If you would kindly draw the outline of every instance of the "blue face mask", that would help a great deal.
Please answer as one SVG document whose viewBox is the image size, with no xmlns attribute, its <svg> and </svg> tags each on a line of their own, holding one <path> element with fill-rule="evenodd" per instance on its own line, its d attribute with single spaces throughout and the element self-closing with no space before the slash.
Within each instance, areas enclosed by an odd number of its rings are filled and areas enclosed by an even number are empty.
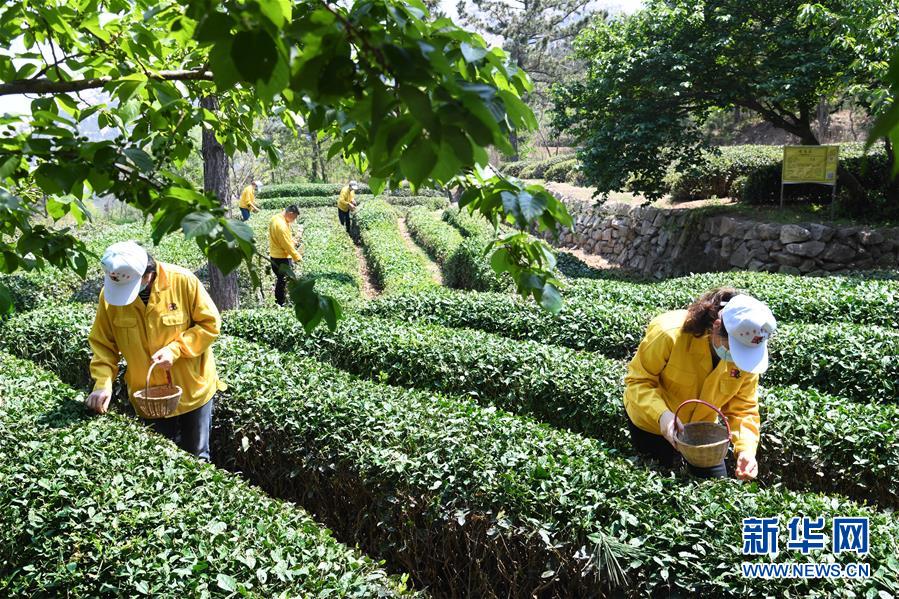
<svg viewBox="0 0 899 599">
<path fill-rule="evenodd" d="M 721 360 L 726 361 L 733 361 L 732 355 L 728 349 L 724 345 L 719 346 L 715 345 L 714 348 L 716 353 Z"/>
</svg>

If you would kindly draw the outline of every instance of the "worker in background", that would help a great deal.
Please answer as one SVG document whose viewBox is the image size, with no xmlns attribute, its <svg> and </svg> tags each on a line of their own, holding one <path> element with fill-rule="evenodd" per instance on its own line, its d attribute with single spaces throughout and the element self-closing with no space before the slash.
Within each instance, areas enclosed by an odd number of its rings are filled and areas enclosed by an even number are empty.
<svg viewBox="0 0 899 599">
<path fill-rule="evenodd" d="M 86 402 L 87 407 L 100 414 L 107 413 L 120 358 L 124 357 L 127 367 L 125 376 L 129 397 L 137 412 L 153 429 L 176 443 L 184 450 L 208 462 L 210 457 L 209 440 L 215 392 L 226 388 L 218 379 L 211 345 L 219 334 L 221 323 L 220 314 L 203 285 L 193 273 L 183 267 L 157 262 L 134 240 L 112 244 L 104 253 L 101 260 L 105 276 L 89 341 L 93 354 L 89 368 L 95 385 Z M 170 371 L 174 383 L 184 390 L 174 413 L 166 418 L 147 419 L 134 400 L 134 392 L 145 387 L 151 363 L 156 363 L 150 382 L 150 386 L 166 384 L 166 371 Z"/>
<path fill-rule="evenodd" d="M 337 203 L 338 213 L 340 222 L 345 228 L 349 235 L 351 229 L 350 216 L 350 211 L 356 209 L 355 197 L 355 193 L 358 189 L 358 185 L 356 181 L 351 180 L 347 185 L 343 187 L 339 195 Z"/>
<path fill-rule="evenodd" d="M 280 306 L 284 306 L 286 302 L 286 284 L 292 270 L 292 263 L 299 260 L 300 256 L 295 247 L 295 243 L 290 226 L 297 218 L 300 209 L 295 205 L 290 205 L 281 213 L 275 215 L 271 218 L 268 228 L 270 261 L 272 270 L 276 277 L 275 294 L 276 303 Z"/>
<path fill-rule="evenodd" d="M 261 186 L 261 182 L 257 180 L 246 186 L 243 190 L 240 197 L 239 204 L 242 221 L 248 221 L 250 217 L 251 212 L 258 212 L 259 209 L 255 202 L 256 198 L 256 193 Z"/>
</svg>

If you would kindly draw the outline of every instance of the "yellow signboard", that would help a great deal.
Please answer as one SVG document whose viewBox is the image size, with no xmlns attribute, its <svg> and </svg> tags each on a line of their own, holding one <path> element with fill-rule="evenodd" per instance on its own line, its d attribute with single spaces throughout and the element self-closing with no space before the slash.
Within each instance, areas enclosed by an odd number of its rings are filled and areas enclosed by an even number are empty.
<svg viewBox="0 0 899 599">
<path fill-rule="evenodd" d="M 830 145 L 828 146 L 784 146 L 782 177 L 782 183 L 817 183 L 831 185 L 836 185 L 836 177 L 839 146 Z"/>
</svg>

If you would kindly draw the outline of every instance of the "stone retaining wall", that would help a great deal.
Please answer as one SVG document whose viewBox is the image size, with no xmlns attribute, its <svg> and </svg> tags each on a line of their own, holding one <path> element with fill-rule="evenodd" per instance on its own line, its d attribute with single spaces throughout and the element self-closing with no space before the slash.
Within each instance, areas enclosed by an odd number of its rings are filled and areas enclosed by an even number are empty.
<svg viewBox="0 0 899 599">
<path fill-rule="evenodd" d="M 574 232 L 565 230 L 557 241 L 547 238 L 560 247 L 575 247 L 601 256 L 613 264 L 645 274 L 660 277 L 690 273 L 739 269 L 797 274 L 815 274 L 853 270 L 896 268 L 899 257 L 899 228 L 835 227 L 815 223 L 782 225 L 724 216 L 709 216 L 701 211 L 671 210 L 615 204 L 597 205 L 566 201 L 575 222 Z"/>
</svg>

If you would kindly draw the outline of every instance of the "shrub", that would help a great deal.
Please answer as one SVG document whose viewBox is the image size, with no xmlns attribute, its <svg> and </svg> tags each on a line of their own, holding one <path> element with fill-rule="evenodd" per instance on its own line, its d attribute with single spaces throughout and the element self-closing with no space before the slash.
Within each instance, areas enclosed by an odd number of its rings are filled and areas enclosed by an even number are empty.
<svg viewBox="0 0 899 599">
<path fill-rule="evenodd" d="M 569 288 L 571 296 L 596 301 L 613 301 L 648 307 L 682 308 L 706 291 L 719 286 L 730 285 L 744 290 L 767 304 L 779 321 L 820 322 L 869 324 L 890 327 L 899 327 L 899 284 L 892 280 L 847 275 L 820 277 L 807 277 L 779 274 L 744 272 L 700 274 L 677 278 L 658 283 L 646 284 L 623 283 L 608 280 L 596 281 L 579 281 Z"/>
<path fill-rule="evenodd" d="M 112 414 L 99 418 L 89 416 L 83 406 L 83 396 L 27 361 L 0 354 L 0 519 L 0 585 L 6 597 L 56 596 L 79 597 L 151 595 L 161 597 L 230 596 L 237 593 L 254 596 L 341 596 L 378 597 L 404 595 L 403 584 L 376 567 L 372 562 L 335 541 L 328 532 L 300 509 L 271 499 L 234 476 L 194 460 L 132 419 Z"/>
<path fill-rule="evenodd" d="M 376 198 L 365 202 L 357 209 L 358 224 L 365 254 L 383 292 L 387 294 L 425 289 L 436 285 L 422 256 L 408 247 L 398 228 L 397 217 L 393 209 L 381 199 Z"/>
<path fill-rule="evenodd" d="M 279 184 L 263 186 L 257 193 L 257 198 L 264 199 L 282 197 L 335 196 L 333 199 L 336 204 L 336 197 L 347 183 L 299 183 Z M 370 190 L 367 184 L 360 184 L 356 194 L 370 194 Z"/>
<path fill-rule="evenodd" d="M 315 290 L 319 293 L 334 296 L 344 308 L 351 308 L 361 301 L 362 280 L 359 271 L 359 263 L 353 242 L 339 222 L 336 212 L 329 210 L 303 212 L 302 259 L 296 267 L 297 273 L 304 279 L 315 281 Z"/>
<path fill-rule="evenodd" d="M 839 498 L 738 485 L 726 480 L 701 482 L 654 474 L 610 454 L 602 443 L 548 428 L 464 398 L 449 398 L 360 380 L 309 359 L 287 355 L 253 344 L 224 337 L 217 347 L 220 371 L 230 387 L 217 406 L 216 455 L 227 466 L 243 471 L 271 494 L 301 500 L 342 535 L 412 571 L 417 580 L 449 594 L 529 596 L 539 590 L 552 596 L 687 594 L 706 596 L 830 596 L 845 589 L 843 580 L 749 579 L 741 576 L 740 519 L 748 515 L 788 519 L 794 515 L 870 517 L 871 551 L 865 558 L 876 575 L 857 582 L 857 593 L 896 592 L 899 567 L 893 557 L 899 525 L 889 513 L 880 513 Z M 857 555 L 835 554 L 836 561 L 858 561 Z M 806 561 L 797 553 L 782 551 L 781 557 Z"/>
<path fill-rule="evenodd" d="M 449 201 L 446 197 L 426 195 L 406 196 L 392 196 L 384 196 L 384 199 L 390 204 L 396 206 L 423 206 L 430 210 L 437 210 L 445 208 L 449 205 Z"/>
<path fill-rule="evenodd" d="M 632 453 L 622 404 L 625 364 L 596 354 L 530 342 L 512 340 L 483 332 L 421 324 L 409 324 L 369 317 L 349 317 L 335 333 L 319 331 L 310 336 L 292 325 L 289 313 L 264 311 L 232 311 L 226 314 L 224 331 L 279 349 L 305 354 L 361 376 L 382 382 L 474 397 L 479 403 L 534 417 L 553 425 L 593 437 L 622 452 Z M 763 482 L 779 482 L 793 489 L 843 493 L 886 506 L 899 507 L 899 472 L 893 466 L 899 462 L 899 432 L 892 425 L 899 416 L 899 405 L 864 405 L 810 391 L 779 387 L 762 391 L 763 436 L 759 458 L 764 470 Z"/>
<path fill-rule="evenodd" d="M 651 316 L 663 310 L 606 302 L 598 298 L 568 300 L 559 314 L 551 317 L 533 303 L 502 294 L 450 293 L 440 290 L 436 292 L 377 300 L 366 307 L 367 313 L 407 320 L 420 320 L 445 326 L 472 328 L 500 334 L 511 338 L 533 340 L 593 351 L 615 358 L 629 358 L 634 354 Z M 896 402 L 899 381 L 899 331 L 870 326 L 782 324 L 769 344 L 771 364 L 763 380 L 767 384 L 800 384 L 862 402 Z"/>
<path fill-rule="evenodd" d="M 439 265 L 444 265 L 463 242 L 463 236 L 454 228 L 438 218 L 427 208 L 419 206 L 411 208 L 406 216 L 406 223 L 411 235 Z"/>
<path fill-rule="evenodd" d="M 544 177 L 545 180 L 565 183 L 577 172 L 579 162 L 574 158 L 568 157 L 568 159 L 563 161 L 558 162 L 550 166 L 545 170 Z"/>
<path fill-rule="evenodd" d="M 705 152 L 702 162 L 679 172 L 670 171 L 666 179 L 672 198 L 677 201 L 702 199 L 712 197 L 737 197 L 744 202 L 754 204 L 779 203 L 783 151 L 782 146 L 741 145 L 716 148 L 718 152 Z M 840 164 L 857 176 L 865 189 L 876 189 L 881 186 L 888 167 L 885 152 L 880 148 L 870 156 L 864 157 L 863 144 L 849 143 L 840 146 Z M 830 202 L 831 190 L 819 185 L 788 185 L 785 189 L 785 197 Z"/>
</svg>

